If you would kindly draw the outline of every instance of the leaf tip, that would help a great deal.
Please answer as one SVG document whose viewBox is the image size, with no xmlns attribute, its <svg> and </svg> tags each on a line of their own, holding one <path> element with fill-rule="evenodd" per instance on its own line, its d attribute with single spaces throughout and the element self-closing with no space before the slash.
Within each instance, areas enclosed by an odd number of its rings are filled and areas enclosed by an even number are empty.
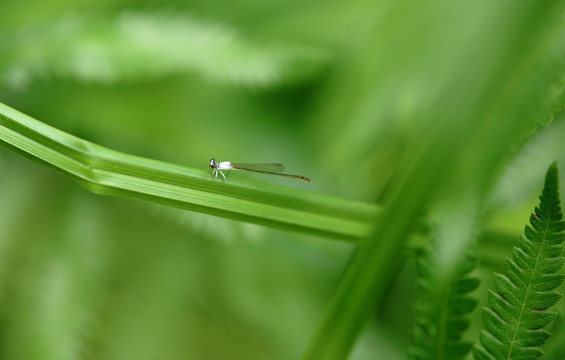
<svg viewBox="0 0 565 360">
<path fill-rule="evenodd" d="M 558 171 L 558 161 L 556 160 L 552 162 L 549 167 L 549 170 L 554 171 Z"/>
</svg>

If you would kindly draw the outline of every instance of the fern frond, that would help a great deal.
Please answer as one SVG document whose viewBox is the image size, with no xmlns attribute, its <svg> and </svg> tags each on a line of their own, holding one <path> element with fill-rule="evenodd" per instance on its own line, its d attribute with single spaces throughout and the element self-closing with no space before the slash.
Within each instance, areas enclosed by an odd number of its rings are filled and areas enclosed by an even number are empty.
<svg viewBox="0 0 565 360">
<path fill-rule="evenodd" d="M 468 275 L 476 268 L 476 258 L 467 253 L 446 279 L 438 270 L 433 251 L 430 244 L 421 253 L 418 260 L 419 280 L 419 300 L 415 308 L 416 312 L 416 321 L 413 333 L 413 342 L 410 352 L 412 358 L 418 360 L 455 360 L 462 359 L 471 351 L 472 344 L 463 340 L 464 333 L 469 327 L 467 316 L 473 311 L 477 304 L 476 300 L 468 295 L 479 286 L 479 280 Z"/>
<path fill-rule="evenodd" d="M 548 339 L 548 343 L 544 347 L 544 360 L 561 360 L 565 359 L 565 320 L 562 316 L 558 316 L 555 321 L 552 325 L 552 337 Z M 565 303 L 561 302 L 558 306 L 558 312 L 561 314 L 565 313 Z"/>
<path fill-rule="evenodd" d="M 530 225 L 526 225 L 525 230 L 513 251 L 512 259 L 507 258 L 504 265 L 504 274 L 495 274 L 494 285 L 495 289 L 488 292 L 488 305 L 483 312 L 483 320 L 487 330 L 480 333 L 481 347 L 475 347 L 473 353 L 475 360 L 514 359 L 536 359 L 544 353 L 539 348 L 550 335 L 545 329 L 554 319 L 557 313 L 546 311 L 559 300 L 560 296 L 555 290 L 563 281 L 564 276 L 558 273 L 565 261 L 562 244 L 565 238 L 565 223 L 562 218 L 558 185 L 558 171 L 557 164 L 553 162 L 547 173 L 539 205 L 530 217 Z"/>
<path fill-rule="evenodd" d="M 193 73 L 207 80 L 239 86 L 263 88 L 306 81 L 322 74 L 329 63 L 329 54 L 321 48 L 292 44 L 258 43 L 246 38 L 235 30 L 223 24 L 202 20 L 186 14 L 166 12 L 158 13 L 126 12 L 114 18 L 103 19 L 67 15 L 43 25 L 22 28 L 16 35 L 0 36 L 0 51 L 11 56 L 0 58 L 0 85 L 15 86 L 24 86 L 33 79 L 55 76 L 89 82 L 107 83 L 165 77 L 172 74 Z"/>
</svg>

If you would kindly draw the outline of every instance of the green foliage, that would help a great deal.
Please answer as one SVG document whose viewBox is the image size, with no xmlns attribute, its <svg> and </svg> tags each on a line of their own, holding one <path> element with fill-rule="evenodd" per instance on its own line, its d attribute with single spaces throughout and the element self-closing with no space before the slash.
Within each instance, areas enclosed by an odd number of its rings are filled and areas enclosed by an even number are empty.
<svg viewBox="0 0 565 360">
<path fill-rule="evenodd" d="M 0 103 L 0 145 L 60 171 L 92 191 L 96 193 L 131 197 L 214 215 L 296 231 L 349 240 L 364 236 L 369 230 L 368 222 L 376 212 L 376 207 L 366 204 L 263 184 L 232 180 L 225 184 L 210 181 L 209 173 L 196 169 L 191 169 L 113 151 L 62 132 L 14 110 Z"/>
<path fill-rule="evenodd" d="M 518 245 L 513 250 L 512 259 L 508 258 L 505 262 L 503 274 L 495 274 L 494 284 L 496 289 L 489 291 L 488 298 L 489 306 L 484 309 L 483 314 L 486 331 L 481 332 L 480 339 L 482 347 L 474 347 L 474 356 L 476 360 L 511 359 L 534 359 L 544 354 L 539 348 L 550 335 L 545 329 L 558 314 L 547 310 L 559 300 L 560 296 L 555 290 L 563 282 L 564 276 L 558 273 L 565 261 L 562 244 L 565 239 L 565 223 L 562 218 L 558 185 L 558 171 L 557 164 L 553 162 L 547 173 L 539 205 L 532 214 Z"/>
<path fill-rule="evenodd" d="M 0 150 L 0 359 L 89 360 L 263 359 L 350 360 L 406 359 L 415 295 L 411 256 L 421 234 L 422 214 L 433 212 L 445 224 L 430 268 L 439 270 L 427 278 L 422 311 L 418 313 L 421 339 L 438 332 L 437 349 L 446 349 L 450 340 L 467 350 L 466 336 L 449 340 L 443 313 L 433 306 L 450 300 L 450 289 L 457 264 L 480 233 L 477 255 L 482 260 L 475 274 L 484 283 L 510 250 L 538 193 L 537 186 L 550 160 L 565 161 L 565 80 L 565 1 L 509 0 L 452 1 L 448 0 L 327 2 L 319 0 L 244 0 L 236 2 L 130 0 L 82 1 L 1 0 L 0 5 L 0 102 L 0 133 L 1 145 L 42 165 Z M 204 169 L 210 157 L 236 161 L 281 161 L 314 180 L 313 185 L 239 173 L 232 174 L 220 188 Z M 551 359 L 563 359 L 557 321 L 544 351 L 557 339 Z M 318 241 L 304 234 L 352 240 L 348 242 Z M 460 317 L 479 324 L 480 310 Z M 52 168 L 97 194 L 92 194 L 46 167 Z M 421 344 L 424 358 L 432 350 Z M 257 182 L 283 183 L 285 188 Z"/>
<path fill-rule="evenodd" d="M 505 1 L 455 2 L 433 0 L 424 2 L 396 1 L 377 28 L 385 30 L 376 33 L 367 42 L 366 56 L 371 56 L 376 65 L 367 66 L 379 80 L 356 106 L 370 109 L 360 115 L 364 119 L 394 119 L 411 130 L 407 136 L 396 128 L 386 130 L 398 136 L 393 143 L 404 142 L 405 146 L 393 156 L 398 166 L 383 199 L 382 216 L 375 219 L 375 227 L 371 237 L 357 247 L 345 269 L 342 279 L 303 355 L 303 360 L 342 359 L 349 354 L 364 327 L 388 293 L 388 284 L 400 267 L 403 252 L 422 212 L 449 198 L 456 209 L 447 215 L 455 228 L 469 220 L 465 213 L 476 214 L 499 173 L 527 136 L 533 133 L 538 125 L 547 123 L 546 95 L 563 73 L 562 63 L 552 61 L 556 55 L 561 61 L 564 57 L 561 37 L 565 31 L 563 24 L 563 2 L 555 3 L 550 12 L 546 3 L 531 0 L 518 2 Z M 387 151 L 386 142 L 371 146 L 373 159 L 380 159 Z M 361 82 L 364 75 L 360 70 L 357 81 Z M 504 26 L 500 27 L 500 18 L 504 18 Z M 481 61 L 472 61 L 478 55 Z"/>
<path fill-rule="evenodd" d="M 157 13 L 127 12 L 110 19 L 73 15 L 52 19 L 45 24 L 21 28 L 14 36 L 0 36 L 0 53 L 11 55 L 0 59 L 0 84 L 21 87 L 35 79 L 53 76 L 98 83 L 110 83 L 129 80 L 140 80 L 182 73 L 195 73 L 208 80 L 248 87 L 270 87 L 286 83 L 300 82 L 318 76 L 327 66 L 329 58 L 327 53 L 318 48 L 294 44 L 258 44 L 245 38 L 227 26 L 199 19 L 189 15 L 169 12 Z"/>
<path fill-rule="evenodd" d="M 470 323 L 468 317 L 477 305 L 477 300 L 469 295 L 479 286 L 479 280 L 470 276 L 477 264 L 477 258 L 467 253 L 456 266 L 452 272 L 446 274 L 438 266 L 436 255 L 430 245 L 420 251 L 418 258 L 418 279 L 419 295 L 415 305 L 416 317 L 413 334 L 413 343 L 410 353 L 413 359 L 420 360 L 455 360 L 464 359 L 472 347 L 472 343 L 463 340 L 464 333 L 469 327 Z"/>
</svg>

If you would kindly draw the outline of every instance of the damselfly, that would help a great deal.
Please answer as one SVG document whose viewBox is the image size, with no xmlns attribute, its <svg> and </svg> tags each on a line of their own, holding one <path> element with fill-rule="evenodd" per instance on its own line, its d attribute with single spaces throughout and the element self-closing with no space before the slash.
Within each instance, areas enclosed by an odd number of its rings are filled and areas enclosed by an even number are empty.
<svg viewBox="0 0 565 360">
<path fill-rule="evenodd" d="M 296 179 L 311 183 L 312 181 L 310 178 L 299 175 L 288 174 L 284 173 L 285 169 L 284 165 L 279 163 L 235 163 L 227 161 L 225 162 L 217 162 L 213 157 L 210 161 L 210 166 L 213 170 L 212 175 L 216 179 L 219 173 L 225 180 L 226 178 L 222 171 L 228 171 L 232 170 L 239 171 L 246 171 L 267 174 L 282 176 Z"/>
</svg>

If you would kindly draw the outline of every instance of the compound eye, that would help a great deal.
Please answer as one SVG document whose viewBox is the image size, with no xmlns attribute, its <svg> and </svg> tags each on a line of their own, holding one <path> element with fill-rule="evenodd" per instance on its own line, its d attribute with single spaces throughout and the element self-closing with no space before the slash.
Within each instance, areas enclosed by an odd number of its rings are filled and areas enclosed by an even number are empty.
<svg viewBox="0 0 565 360">
<path fill-rule="evenodd" d="M 210 161 L 210 167 L 214 168 L 215 166 L 216 168 L 216 161 L 213 157 Z"/>
</svg>

